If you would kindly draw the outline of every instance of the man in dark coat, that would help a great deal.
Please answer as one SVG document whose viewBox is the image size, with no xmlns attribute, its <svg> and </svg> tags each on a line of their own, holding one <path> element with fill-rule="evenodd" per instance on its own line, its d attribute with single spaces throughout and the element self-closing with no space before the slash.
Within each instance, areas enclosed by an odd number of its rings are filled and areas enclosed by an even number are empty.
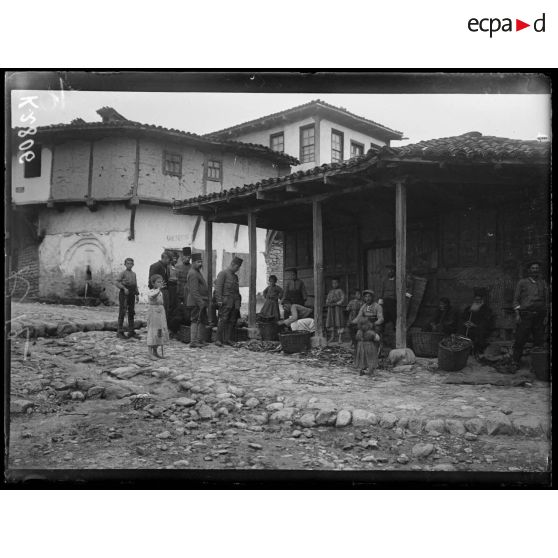
<svg viewBox="0 0 558 558">
<path fill-rule="evenodd" d="M 396 275 L 396 266 L 393 264 L 386 265 L 387 272 L 387 276 L 383 279 L 379 293 L 378 302 L 383 307 L 384 323 L 386 325 L 391 323 L 395 328 L 397 315 L 396 290 L 396 283 L 395 279 Z M 413 279 L 411 274 L 408 274 L 406 278 L 406 302 L 411 300 L 413 288 Z"/>
<path fill-rule="evenodd" d="M 149 269 L 148 286 L 149 290 L 153 288 L 151 281 L 151 277 L 155 275 L 160 275 L 163 279 L 163 285 L 161 289 L 163 297 L 163 303 L 168 325 L 169 317 L 169 295 L 168 290 L 169 266 L 171 259 L 171 255 L 166 251 L 161 254 L 160 260 L 151 265 Z"/>
<path fill-rule="evenodd" d="M 525 344 L 532 335 L 534 347 L 542 347 L 545 340 L 545 328 L 547 320 L 547 311 L 549 304 L 549 297 L 547 284 L 540 274 L 540 262 L 530 262 L 528 269 L 528 276 L 519 280 L 516 286 L 513 303 L 517 324 L 513 349 L 513 358 L 516 364 L 519 365 Z"/>
<path fill-rule="evenodd" d="M 203 262 L 201 253 L 192 254 L 191 263 L 191 268 L 187 277 L 187 284 L 188 294 L 187 305 L 190 309 L 190 317 L 191 321 L 190 330 L 190 347 L 195 348 L 200 347 L 206 344 L 205 338 L 206 328 L 208 321 L 208 316 L 207 311 L 209 304 L 209 291 L 207 283 L 201 272 Z"/>
<path fill-rule="evenodd" d="M 488 338 L 493 326 L 493 313 L 486 303 L 486 298 L 487 294 L 485 288 L 475 288 L 473 303 L 466 308 L 463 313 L 463 319 L 460 330 L 461 332 L 472 340 L 473 344 L 473 355 L 478 356 L 485 350 L 488 345 Z"/>
<path fill-rule="evenodd" d="M 183 301 L 186 306 L 187 302 L 187 277 L 191 267 L 190 259 L 191 257 L 191 247 L 182 247 L 182 254 L 178 262 L 175 267 L 178 275 L 177 292 L 179 301 Z"/>
<path fill-rule="evenodd" d="M 217 338 L 215 342 L 216 346 L 233 345 L 231 340 L 233 329 L 240 313 L 241 299 L 239 289 L 239 282 L 237 273 L 243 262 L 242 258 L 234 257 L 229 267 L 218 274 L 215 285 L 215 299 L 218 309 L 218 317 Z"/>
<path fill-rule="evenodd" d="M 442 333 L 448 335 L 456 333 L 458 328 L 459 318 L 458 312 L 452 307 L 449 299 L 445 297 L 441 297 L 439 302 L 439 306 L 430 323 L 422 329 L 424 331 L 428 331 Z"/>
</svg>

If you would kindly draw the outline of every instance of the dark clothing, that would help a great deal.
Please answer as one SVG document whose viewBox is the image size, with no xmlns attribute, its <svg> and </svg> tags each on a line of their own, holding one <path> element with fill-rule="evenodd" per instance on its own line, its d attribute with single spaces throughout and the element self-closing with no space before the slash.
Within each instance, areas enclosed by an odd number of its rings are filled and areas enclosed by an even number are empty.
<svg viewBox="0 0 558 558">
<path fill-rule="evenodd" d="M 186 264 L 181 261 L 179 261 L 175 267 L 177 272 L 177 292 L 178 300 L 182 300 L 186 305 L 187 301 L 187 277 L 189 272 L 191 268 L 191 264 Z"/>
<path fill-rule="evenodd" d="M 182 302 L 179 302 L 170 316 L 168 321 L 169 323 L 168 328 L 174 333 L 178 332 L 181 325 L 190 325 L 190 315 L 191 309 L 187 308 Z"/>
<path fill-rule="evenodd" d="M 128 318 L 128 329 L 129 333 L 133 334 L 134 330 L 135 304 L 135 293 L 131 288 L 127 296 L 122 288 L 119 292 L 119 304 L 118 327 L 118 331 L 119 333 L 123 332 L 123 326 L 124 318 L 127 312 Z"/>
<path fill-rule="evenodd" d="M 533 342 L 534 346 L 538 347 L 543 346 L 545 339 L 545 327 L 544 322 L 546 315 L 546 309 L 542 308 L 537 311 L 519 311 L 521 320 L 517 325 L 515 335 L 515 339 L 513 347 L 513 359 L 518 364 L 522 356 L 525 343 L 529 340 L 529 336 L 532 335 Z"/>
<path fill-rule="evenodd" d="M 307 298 L 307 294 L 305 286 L 303 281 L 298 278 L 294 280 L 289 280 L 285 282 L 284 289 L 284 299 L 290 300 L 293 304 L 297 304 L 303 306 Z"/>
<path fill-rule="evenodd" d="M 194 323 L 206 325 L 208 324 L 208 318 L 207 307 L 194 306 L 191 310 L 191 323 L 194 324 Z"/>
<path fill-rule="evenodd" d="M 207 283 L 200 271 L 192 268 L 189 272 L 187 278 L 187 287 L 188 291 L 187 304 L 188 307 L 207 307 L 209 303 L 209 291 Z"/>
<path fill-rule="evenodd" d="M 241 299 L 239 289 L 239 282 L 237 274 L 229 269 L 225 269 L 218 274 L 215 285 L 215 296 L 217 303 L 222 303 L 225 305 L 231 305 L 240 310 Z"/>
<path fill-rule="evenodd" d="M 273 318 L 276 320 L 280 320 L 280 313 L 278 301 L 283 295 L 283 289 L 276 285 L 266 287 L 263 292 L 263 296 L 265 297 L 265 302 L 260 311 L 260 316 L 267 318 Z"/>
<path fill-rule="evenodd" d="M 462 316 L 462 321 L 464 322 L 471 321 L 476 327 L 467 328 L 464 323 L 461 324 L 460 331 L 471 339 L 473 343 L 473 348 L 475 352 L 482 352 L 488 346 L 488 338 L 491 332 L 493 325 L 493 314 L 489 307 L 484 304 L 475 312 L 472 311 L 470 306 L 465 309 Z"/>
<path fill-rule="evenodd" d="M 546 283 L 543 279 L 523 278 L 517 284 L 514 296 L 513 305 L 514 310 L 526 310 L 539 312 L 542 308 L 546 313 L 546 309 L 548 306 L 548 289 Z"/>
<path fill-rule="evenodd" d="M 388 324 L 391 323 L 395 325 L 396 321 L 396 300 L 393 298 L 383 298 L 383 304 L 384 324 Z"/>
<path fill-rule="evenodd" d="M 395 277 L 392 278 L 386 277 L 382 282 L 378 299 L 381 300 L 389 299 L 396 300 L 396 284 Z M 406 290 L 407 294 L 412 294 L 413 287 L 414 281 L 412 275 L 408 274 L 406 280 Z"/>
<path fill-rule="evenodd" d="M 166 290 L 166 286 L 168 285 L 169 273 L 168 266 L 164 265 L 160 260 L 150 266 L 149 270 L 148 285 L 149 290 L 155 288 L 151 283 L 151 277 L 154 275 L 160 275 L 163 279 L 165 285 L 164 289 Z"/>
<path fill-rule="evenodd" d="M 424 331 L 433 331 L 447 335 L 453 334 L 457 332 L 459 320 L 458 311 L 450 307 L 443 311 L 439 308 L 438 308 L 430 324 L 424 328 Z"/>
</svg>

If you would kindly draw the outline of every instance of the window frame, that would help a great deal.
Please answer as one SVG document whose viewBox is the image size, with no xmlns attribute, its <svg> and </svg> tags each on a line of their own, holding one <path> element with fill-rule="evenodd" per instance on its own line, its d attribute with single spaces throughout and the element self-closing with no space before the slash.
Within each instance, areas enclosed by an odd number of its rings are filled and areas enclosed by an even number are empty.
<svg viewBox="0 0 558 558">
<path fill-rule="evenodd" d="M 300 163 L 303 164 L 312 162 L 316 162 L 316 123 L 311 123 L 306 125 L 299 127 L 299 143 Z M 308 148 L 309 145 L 303 147 L 303 135 L 305 131 L 310 129 L 314 130 L 313 131 L 313 135 L 312 152 L 312 158 L 307 160 L 306 161 L 303 155 L 303 151 L 304 147 Z"/>
<path fill-rule="evenodd" d="M 24 164 L 23 175 L 24 179 L 28 179 L 41 177 L 42 173 L 42 145 L 37 143 L 32 146 L 30 150 L 36 155 L 31 161 L 25 161 Z M 30 169 L 36 169 L 38 166 L 38 174 L 32 174 Z"/>
<path fill-rule="evenodd" d="M 331 149 L 331 163 L 336 163 L 343 162 L 344 158 L 344 133 L 339 130 L 332 128 L 331 131 L 330 145 Z M 340 152 L 340 159 L 334 160 L 334 154 L 333 139 L 335 135 L 339 136 L 340 140 L 340 150 L 334 150 Z"/>
<path fill-rule="evenodd" d="M 272 134 L 270 134 L 269 145 L 272 150 L 279 153 L 284 153 L 285 151 L 285 144 L 284 131 L 280 131 Z M 282 138 L 282 150 L 280 151 L 274 149 L 273 146 L 273 140 L 280 137 Z"/>
<path fill-rule="evenodd" d="M 351 158 L 363 155 L 365 154 L 365 145 L 362 143 L 351 139 L 350 144 L 350 154 Z M 357 146 L 361 148 L 363 152 L 359 155 L 353 155 L 353 146 Z"/>
<path fill-rule="evenodd" d="M 217 182 L 222 182 L 223 172 L 223 163 L 221 159 L 212 158 L 208 158 L 207 160 L 205 172 L 206 172 L 206 180 Z M 219 163 L 219 174 L 218 178 L 210 176 L 210 168 L 211 163 Z M 211 167 L 212 169 L 216 167 Z"/>
<path fill-rule="evenodd" d="M 166 175 L 173 176 L 181 178 L 182 176 L 182 154 L 174 151 L 164 150 L 163 155 L 163 174 Z M 167 169 L 167 161 L 171 162 L 172 165 L 177 164 L 176 161 L 172 161 L 170 158 L 171 156 L 180 158 L 178 162 L 179 167 L 179 171 L 177 172 Z"/>
</svg>

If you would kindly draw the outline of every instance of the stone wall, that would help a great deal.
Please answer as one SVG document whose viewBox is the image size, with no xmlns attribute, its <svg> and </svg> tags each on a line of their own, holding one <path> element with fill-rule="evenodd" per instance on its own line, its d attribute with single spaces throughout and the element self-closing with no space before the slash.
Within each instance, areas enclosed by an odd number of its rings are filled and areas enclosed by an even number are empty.
<svg viewBox="0 0 558 558">
<path fill-rule="evenodd" d="M 7 294 L 14 301 L 22 301 L 37 298 L 39 293 L 39 241 L 33 231 L 32 215 L 26 216 L 22 213 L 16 215 L 14 219 L 13 234 L 12 256 L 7 285 Z"/>
<path fill-rule="evenodd" d="M 283 272 L 284 268 L 284 242 L 282 233 L 278 233 L 269 247 L 266 254 L 267 276 L 276 275 L 278 279 L 278 285 L 283 286 L 284 282 L 284 276 Z"/>
</svg>

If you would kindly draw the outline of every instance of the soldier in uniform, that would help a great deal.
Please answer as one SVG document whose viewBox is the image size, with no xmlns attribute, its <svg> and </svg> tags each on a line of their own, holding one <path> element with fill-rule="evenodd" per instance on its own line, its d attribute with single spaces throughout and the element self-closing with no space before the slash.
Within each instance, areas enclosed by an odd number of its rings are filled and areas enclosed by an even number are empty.
<svg viewBox="0 0 558 558">
<path fill-rule="evenodd" d="M 241 299 L 239 289 L 239 281 L 237 273 L 243 262 L 242 258 L 234 257 L 229 267 L 219 273 L 216 280 L 215 287 L 215 299 L 218 309 L 218 315 L 217 338 L 215 342 L 216 346 L 233 345 L 231 340 L 233 329 L 240 311 Z"/>
<path fill-rule="evenodd" d="M 192 265 L 187 277 L 187 286 L 188 292 L 187 305 L 190 309 L 190 317 L 191 321 L 190 330 L 190 347 L 195 348 L 205 345 L 205 330 L 208 320 L 209 291 L 207 283 L 200 270 L 203 264 L 202 255 L 198 253 L 191 256 Z"/>
</svg>

